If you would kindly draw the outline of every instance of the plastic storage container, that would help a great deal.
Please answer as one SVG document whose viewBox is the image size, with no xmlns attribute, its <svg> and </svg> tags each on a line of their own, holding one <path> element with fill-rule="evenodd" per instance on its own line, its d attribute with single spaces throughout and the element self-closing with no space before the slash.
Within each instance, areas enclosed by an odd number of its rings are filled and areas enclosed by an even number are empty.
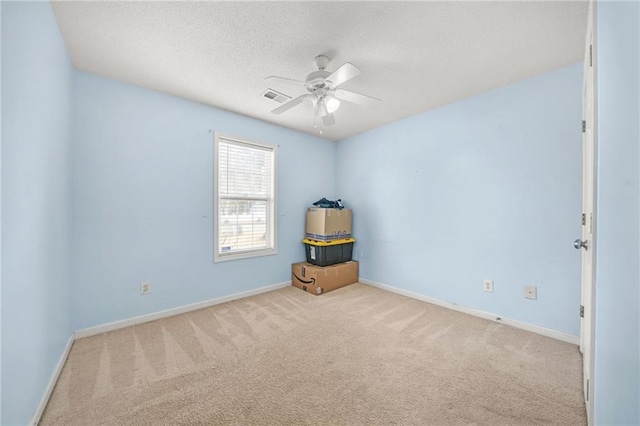
<svg viewBox="0 0 640 426">
<path fill-rule="evenodd" d="M 307 262 L 319 266 L 327 266 L 350 261 L 352 260 L 353 245 L 356 240 L 353 238 L 347 238 L 328 241 L 319 241 L 306 238 L 302 241 L 305 245 Z"/>
</svg>

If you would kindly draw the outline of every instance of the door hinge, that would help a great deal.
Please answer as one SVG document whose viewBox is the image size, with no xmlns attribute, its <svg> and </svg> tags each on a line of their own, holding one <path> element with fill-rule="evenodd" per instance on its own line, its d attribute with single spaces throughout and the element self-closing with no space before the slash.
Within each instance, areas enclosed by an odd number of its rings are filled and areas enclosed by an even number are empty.
<svg viewBox="0 0 640 426">
<path fill-rule="evenodd" d="M 590 67 L 592 67 L 593 61 L 593 46 L 591 45 L 590 44 L 589 51 Z"/>
<path fill-rule="evenodd" d="M 582 304 L 580 307 L 580 317 L 583 318 L 584 318 L 584 307 Z"/>
<path fill-rule="evenodd" d="M 587 379 L 586 392 L 586 401 L 589 401 L 589 397 L 590 383 L 589 379 Z"/>
<path fill-rule="evenodd" d="M 584 119 L 582 122 L 582 132 L 585 133 L 586 131 L 586 122 Z"/>
<path fill-rule="evenodd" d="M 582 217 L 582 225 L 585 226 L 586 224 L 586 216 L 583 212 Z"/>
</svg>

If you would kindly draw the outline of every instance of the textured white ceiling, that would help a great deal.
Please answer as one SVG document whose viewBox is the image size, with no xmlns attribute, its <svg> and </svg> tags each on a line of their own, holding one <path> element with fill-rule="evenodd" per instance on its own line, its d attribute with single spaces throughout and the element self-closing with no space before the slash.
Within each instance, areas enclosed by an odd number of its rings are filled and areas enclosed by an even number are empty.
<svg viewBox="0 0 640 426">
<path fill-rule="evenodd" d="M 332 71 L 347 61 L 361 68 L 362 74 L 341 87 L 379 98 L 381 102 L 373 108 L 358 107 L 344 102 L 336 113 L 336 125 L 325 129 L 323 137 L 337 141 L 390 122 L 581 60 L 586 28 L 587 3 L 583 1 L 560 2 L 556 1 L 486 2 L 472 1 L 426 2 L 137 2 L 53 1 L 53 7 L 62 33 L 76 68 L 236 112 L 314 134 L 312 112 L 301 105 L 277 116 L 269 112 L 280 104 L 260 96 L 266 88 L 265 77 L 275 75 L 301 80 L 314 69 L 313 58 L 320 53 L 332 58 L 327 70 Z M 305 92 L 295 88 L 270 84 L 271 88 L 293 97 Z"/>
</svg>

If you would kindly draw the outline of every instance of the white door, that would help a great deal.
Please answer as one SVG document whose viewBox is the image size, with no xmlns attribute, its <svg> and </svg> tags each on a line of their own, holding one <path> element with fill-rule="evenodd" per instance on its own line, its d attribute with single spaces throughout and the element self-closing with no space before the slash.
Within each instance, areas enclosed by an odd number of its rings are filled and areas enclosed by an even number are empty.
<svg viewBox="0 0 640 426">
<path fill-rule="evenodd" d="M 581 251 L 582 264 L 581 321 L 580 349 L 583 355 L 583 387 L 589 425 L 593 424 L 593 400 L 592 396 L 593 386 L 594 315 L 595 299 L 594 289 L 595 245 L 594 235 L 595 215 L 594 211 L 595 201 L 595 134 L 595 127 L 596 123 L 594 79 L 595 69 L 595 48 L 593 41 L 594 3 L 590 0 L 588 19 L 584 66 L 583 103 L 583 206 L 581 221 L 582 230 L 580 239 L 575 241 L 575 247 Z"/>
</svg>

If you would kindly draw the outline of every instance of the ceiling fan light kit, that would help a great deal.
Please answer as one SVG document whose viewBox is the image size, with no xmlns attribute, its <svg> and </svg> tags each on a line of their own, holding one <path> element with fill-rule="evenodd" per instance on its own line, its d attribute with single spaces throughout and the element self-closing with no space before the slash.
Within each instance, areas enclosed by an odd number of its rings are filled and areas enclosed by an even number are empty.
<svg viewBox="0 0 640 426">
<path fill-rule="evenodd" d="M 330 94 L 329 94 L 325 96 L 324 101 L 327 110 L 329 114 L 333 113 L 339 108 L 340 104 L 340 100 L 339 100 L 334 96 Z"/>
<path fill-rule="evenodd" d="M 295 98 L 273 110 L 272 114 L 280 114 L 304 102 L 314 110 L 314 128 L 317 128 L 318 118 L 323 125 L 328 126 L 335 124 L 334 114 L 338 109 L 342 101 L 362 106 L 369 106 L 375 104 L 379 99 L 338 88 L 339 86 L 361 74 L 361 70 L 349 62 L 345 63 L 333 72 L 325 71 L 331 59 L 324 55 L 317 55 L 313 61 L 317 69 L 306 76 L 305 81 L 301 81 L 282 77 L 272 76 L 266 78 L 267 83 L 284 84 L 306 89 L 307 93 Z M 319 132 L 322 133 L 322 127 Z"/>
</svg>

